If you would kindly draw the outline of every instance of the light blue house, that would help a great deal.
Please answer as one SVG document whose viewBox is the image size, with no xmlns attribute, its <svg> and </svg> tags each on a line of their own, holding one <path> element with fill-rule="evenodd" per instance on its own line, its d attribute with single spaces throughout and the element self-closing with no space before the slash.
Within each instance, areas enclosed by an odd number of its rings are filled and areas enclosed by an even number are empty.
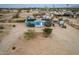
<svg viewBox="0 0 79 59">
<path fill-rule="evenodd" d="M 38 20 L 34 21 L 35 28 L 36 27 L 41 27 L 45 26 L 45 21 L 41 20 Z"/>
<path fill-rule="evenodd" d="M 30 17 L 29 17 L 25 19 L 25 25 L 29 27 L 41 27 L 45 26 L 45 21 L 40 19 L 33 19 Z"/>
</svg>

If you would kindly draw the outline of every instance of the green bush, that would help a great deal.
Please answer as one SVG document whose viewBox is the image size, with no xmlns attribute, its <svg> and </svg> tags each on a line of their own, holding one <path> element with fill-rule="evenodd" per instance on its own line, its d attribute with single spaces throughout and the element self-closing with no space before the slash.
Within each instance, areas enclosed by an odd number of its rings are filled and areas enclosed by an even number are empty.
<svg viewBox="0 0 79 59">
<path fill-rule="evenodd" d="M 47 27 L 51 27 L 52 23 L 50 21 L 46 21 L 45 26 Z"/>
<path fill-rule="evenodd" d="M 24 33 L 24 38 L 28 39 L 26 40 L 33 39 L 35 37 L 35 33 L 34 30 L 27 30 L 29 31 Z"/>
<path fill-rule="evenodd" d="M 28 22 L 27 26 L 30 27 L 35 27 L 35 25 L 33 23 L 29 22 Z"/>
<path fill-rule="evenodd" d="M 43 32 L 45 37 L 49 37 L 52 32 L 53 29 L 49 28 L 45 28 L 44 30 L 43 28 Z"/>
</svg>

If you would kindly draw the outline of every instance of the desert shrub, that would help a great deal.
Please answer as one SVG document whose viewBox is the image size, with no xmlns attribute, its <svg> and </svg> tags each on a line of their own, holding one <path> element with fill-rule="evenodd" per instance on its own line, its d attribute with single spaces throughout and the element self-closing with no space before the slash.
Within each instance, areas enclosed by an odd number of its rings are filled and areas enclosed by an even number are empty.
<svg viewBox="0 0 79 59">
<path fill-rule="evenodd" d="M 33 39 L 35 36 L 35 31 L 33 30 L 29 30 L 26 32 L 24 32 L 24 38 L 28 39 L 26 40 Z"/>
<path fill-rule="evenodd" d="M 69 20 L 67 19 L 64 21 L 67 23 L 69 23 Z"/>
<path fill-rule="evenodd" d="M 0 22 L 5 23 L 6 20 L 1 20 L 0 18 Z"/>
<path fill-rule="evenodd" d="M 26 20 L 17 20 L 15 21 L 19 23 L 20 22 L 24 22 Z"/>
<path fill-rule="evenodd" d="M 19 14 L 18 13 L 11 18 L 19 18 Z"/>
<path fill-rule="evenodd" d="M 1 25 L 0 24 L 0 29 L 4 29 L 5 28 Z"/>
<path fill-rule="evenodd" d="M 17 48 L 14 46 L 13 45 L 12 50 L 15 50 Z"/>
<path fill-rule="evenodd" d="M 27 14 L 28 13 L 31 11 L 27 10 Z"/>
<path fill-rule="evenodd" d="M 4 30 L 1 30 L 5 28 L 1 25 L 0 26 L 0 33 L 4 32 L 2 31 Z"/>
<path fill-rule="evenodd" d="M 52 29 L 50 28 L 44 28 L 43 31 L 43 33 L 46 38 L 49 37 L 52 32 Z"/>
<path fill-rule="evenodd" d="M 13 27 L 16 27 L 16 25 L 13 25 Z"/>
<path fill-rule="evenodd" d="M 34 17 L 39 15 L 41 14 L 37 13 L 32 15 L 34 16 Z"/>
<path fill-rule="evenodd" d="M 40 16 L 44 15 L 44 13 L 36 13 L 32 15 L 35 16 L 33 17 Z"/>
<path fill-rule="evenodd" d="M 46 21 L 45 26 L 47 27 L 51 27 L 52 23 L 50 21 Z"/>
</svg>

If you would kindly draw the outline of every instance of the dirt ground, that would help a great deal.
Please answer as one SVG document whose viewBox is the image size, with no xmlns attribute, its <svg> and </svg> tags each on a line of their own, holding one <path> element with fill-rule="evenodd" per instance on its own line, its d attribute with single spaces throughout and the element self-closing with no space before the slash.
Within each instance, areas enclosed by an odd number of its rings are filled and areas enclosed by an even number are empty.
<svg viewBox="0 0 79 59">
<path fill-rule="evenodd" d="M 0 29 L 0 31 L 3 31 L 1 32 L 0 33 L 0 42 L 2 38 L 9 34 L 10 30 L 13 28 L 11 23 L 11 25 L 9 24 L 1 24 L 0 22 L 0 25 L 4 27 L 4 29 Z"/>
<path fill-rule="evenodd" d="M 10 48 L 10 54 L 24 54 L 29 55 L 27 54 L 31 55 L 29 54 L 34 55 L 42 55 L 40 54 L 45 55 L 51 55 L 49 54 L 53 55 L 54 54 L 55 55 L 68 54 L 66 55 L 71 54 L 79 54 L 79 35 L 78 37 L 79 33 L 79 30 L 77 30 L 67 25 L 67 29 L 63 29 L 59 27 L 55 27 L 52 33 L 51 37 L 47 38 L 42 37 L 44 36 L 40 36 L 43 34 L 38 34 L 38 35 L 35 39 L 29 40 L 19 39 L 15 41 L 17 42 L 13 43 L 14 44 L 10 47 L 15 46 L 16 48 L 17 49 L 13 50 Z"/>
<path fill-rule="evenodd" d="M 66 24 L 67 28 L 66 29 L 62 28 L 61 28 L 57 25 L 54 27 L 52 27 L 53 29 L 52 33 L 50 37 L 46 38 L 42 36 L 42 33 L 38 33 L 36 37 L 33 39 L 29 40 L 18 38 L 21 37 L 23 34 L 25 30 L 26 32 L 28 28 L 23 24 L 25 23 L 19 23 L 15 25 L 17 26 L 13 28 L 8 35 L 5 36 L 0 43 L 0 54 L 5 54 L 12 55 L 10 54 L 15 55 L 19 54 L 22 55 L 59 55 L 63 54 L 61 55 L 67 54 L 67 55 L 71 54 L 71 55 L 75 54 L 79 54 L 79 30 L 72 27 Z M 33 28 L 31 28 L 36 30 L 34 31 L 40 32 L 42 28 Z M 14 50 L 12 50 L 13 45 L 15 47 L 17 48 Z"/>
</svg>

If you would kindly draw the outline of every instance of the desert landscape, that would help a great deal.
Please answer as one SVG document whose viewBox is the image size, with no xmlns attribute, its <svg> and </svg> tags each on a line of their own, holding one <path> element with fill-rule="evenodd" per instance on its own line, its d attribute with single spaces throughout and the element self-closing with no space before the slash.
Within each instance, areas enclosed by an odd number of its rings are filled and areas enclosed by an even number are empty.
<svg viewBox="0 0 79 59">
<path fill-rule="evenodd" d="M 0 11 L 0 55 L 78 55 L 79 53 L 79 9 L 77 8 L 10 8 L 12 9 L 6 8 L 1 8 Z M 43 25 L 42 27 L 35 27 L 36 25 L 40 25 L 38 24 L 37 23 L 34 27 L 33 24 L 31 24 L 27 26 L 27 22 L 30 23 L 28 22 L 33 23 L 30 21 L 27 21 L 28 17 L 29 16 L 30 16 L 33 22 L 34 21 L 39 19 L 43 19 L 43 21 L 47 21 L 46 22 L 44 26 L 42 22 L 39 23 Z M 64 24 L 60 24 L 59 21 L 60 23 L 59 19 L 62 18 L 64 22 Z M 41 16 L 45 16 L 45 15 L 50 17 L 45 18 L 45 19 Z"/>
</svg>

